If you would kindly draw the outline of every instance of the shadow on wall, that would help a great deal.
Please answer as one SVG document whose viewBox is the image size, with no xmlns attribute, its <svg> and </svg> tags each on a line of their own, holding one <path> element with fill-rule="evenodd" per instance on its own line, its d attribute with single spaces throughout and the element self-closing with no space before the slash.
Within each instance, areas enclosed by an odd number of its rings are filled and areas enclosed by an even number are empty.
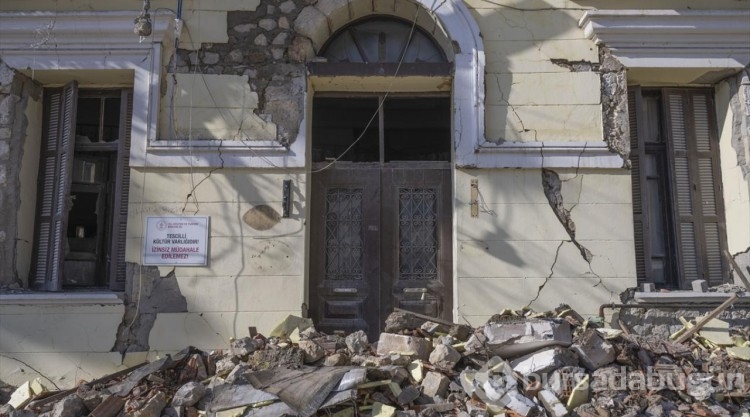
<svg viewBox="0 0 750 417">
<path fill-rule="evenodd" d="M 257 305 L 267 306 L 271 297 L 279 297 L 271 291 L 277 277 L 294 276 L 298 282 L 304 270 L 301 266 L 304 235 L 304 201 L 301 194 L 305 184 L 299 175 L 265 170 L 261 172 L 225 168 L 182 170 L 151 171 L 143 175 L 133 175 L 141 182 L 134 182 L 131 191 L 129 208 L 144 220 L 146 215 L 207 215 L 211 217 L 209 248 L 209 264 L 205 267 L 173 267 L 166 276 L 161 276 L 157 267 L 129 264 L 126 309 L 114 349 L 121 352 L 154 350 L 149 340 L 158 313 L 188 312 L 193 316 L 182 321 L 197 320 L 202 328 L 196 330 L 196 340 L 208 340 L 201 333 L 208 333 L 216 348 L 226 345 L 231 337 L 242 337 L 248 326 L 257 324 L 242 321 L 249 313 L 263 311 Z M 281 218 L 282 179 L 292 179 L 292 205 L 289 218 Z M 279 298 L 280 311 L 298 311 L 301 300 L 292 295 Z M 175 184 L 175 190 L 169 191 L 155 189 L 165 184 Z M 142 230 L 132 230 L 129 236 L 140 236 Z M 142 291 L 138 291 L 139 280 L 145 280 Z M 175 302 L 159 302 L 173 298 Z"/>
<path fill-rule="evenodd" d="M 589 91 L 579 91 L 569 76 L 569 72 L 594 72 L 598 67 L 598 47 L 584 37 L 582 30 L 578 28 L 578 20 L 587 9 L 573 5 L 565 9 L 557 7 L 544 0 L 524 0 L 505 5 L 489 0 L 474 0 L 470 2 L 472 13 L 478 21 L 484 42 L 486 59 L 485 75 L 486 105 L 486 139 L 491 142 L 518 141 L 553 141 L 582 140 L 581 135 L 591 134 L 601 123 L 598 105 Z M 583 140 L 603 140 L 600 136 L 596 138 L 583 138 Z"/>
<path fill-rule="evenodd" d="M 178 268 L 164 278 L 203 289 L 205 280 L 213 279 L 225 286 L 225 279 L 232 279 L 233 290 L 222 288 L 211 294 L 222 298 L 220 308 L 215 300 L 187 299 L 186 306 L 198 312 L 230 312 L 234 315 L 232 337 L 247 324 L 238 322 L 241 312 L 251 309 L 241 285 L 242 280 L 284 273 L 305 258 L 295 251 L 293 239 L 303 240 L 303 205 L 299 203 L 304 183 L 298 176 L 294 182 L 295 206 L 292 219 L 283 220 L 266 230 L 255 230 L 246 223 L 249 205 L 280 205 L 282 174 L 255 174 L 249 182 L 247 172 L 219 169 L 181 171 L 181 175 L 192 178 L 189 188 L 181 187 L 185 195 L 172 201 L 144 201 L 142 205 L 169 206 L 181 213 L 211 215 L 213 224 L 236 225 L 224 231 L 213 228 L 210 248 L 211 260 L 204 277 L 180 277 L 181 273 L 190 274 L 186 269 Z M 492 140 L 538 140 L 536 123 L 565 125 L 565 119 L 547 120 L 544 107 L 550 103 L 538 86 L 530 83 L 534 75 L 561 69 L 551 61 L 561 57 L 547 56 L 546 40 L 565 41 L 577 28 L 576 11 L 561 12 L 542 0 L 524 0 L 505 7 L 489 1 L 475 2 L 473 11 L 483 33 L 487 63 L 485 83 L 487 102 L 486 119 L 493 122 L 488 137 Z M 266 117 L 269 113 L 281 128 L 276 139 L 290 143 L 297 131 L 286 126 L 299 125 L 305 92 L 299 81 L 304 75 L 304 62 L 313 57 L 308 53 L 298 53 L 300 43 L 291 28 L 305 2 L 292 2 L 287 11 L 264 0 L 255 12 L 229 12 L 229 44 L 203 44 L 198 51 L 178 50 L 177 72 L 191 74 L 245 75 L 259 98 L 257 116 Z M 492 252 L 502 261 L 518 266 L 526 266 L 502 226 L 514 223 L 509 214 L 495 215 L 491 228 L 470 239 L 477 242 L 491 242 L 498 249 Z M 232 109 L 214 108 L 216 115 L 194 128 L 199 131 L 209 131 L 216 126 L 242 126 L 244 120 L 236 120 Z M 117 341 L 118 350 L 127 349 L 134 344 L 140 349 L 148 349 L 148 332 L 140 328 L 141 336 Z M 218 334 L 227 331 L 209 313 L 202 317 Z M 138 300 L 138 292 L 130 291 L 127 305 L 135 306 Z M 136 201 L 142 190 L 138 186 L 131 188 L 131 202 Z M 132 318 L 133 312 L 130 308 L 124 315 L 124 322 Z M 144 325 L 150 329 L 154 321 L 144 317 Z M 537 90 L 528 99 L 529 87 Z M 157 176 L 160 172 L 150 172 L 144 177 Z M 278 200 L 266 198 L 270 191 Z M 195 292 L 184 287 L 180 293 Z M 514 75 L 524 79 L 514 82 Z M 542 187 L 541 179 L 534 187 Z M 139 202 L 129 206 L 135 210 Z M 133 121 L 136 126 L 144 121 Z"/>
</svg>

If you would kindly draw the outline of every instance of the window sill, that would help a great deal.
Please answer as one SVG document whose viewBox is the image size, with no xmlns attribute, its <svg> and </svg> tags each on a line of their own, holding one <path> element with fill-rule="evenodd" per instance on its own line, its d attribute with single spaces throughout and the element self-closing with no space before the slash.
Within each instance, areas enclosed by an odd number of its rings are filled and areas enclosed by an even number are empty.
<svg viewBox="0 0 750 417">
<path fill-rule="evenodd" d="M 634 298 L 636 302 L 635 307 L 638 303 L 661 304 L 685 304 L 686 306 L 697 304 L 720 304 L 728 299 L 734 293 L 707 292 L 685 291 L 673 291 L 671 292 L 636 292 Z M 742 292 L 735 304 L 741 304 L 745 305 L 750 304 L 750 293 Z"/>
<path fill-rule="evenodd" d="M 27 293 L 14 293 L 0 294 L 0 305 L 119 305 L 124 304 L 120 294 L 109 292 L 59 292 L 55 293 L 37 292 L 29 292 Z"/>
</svg>

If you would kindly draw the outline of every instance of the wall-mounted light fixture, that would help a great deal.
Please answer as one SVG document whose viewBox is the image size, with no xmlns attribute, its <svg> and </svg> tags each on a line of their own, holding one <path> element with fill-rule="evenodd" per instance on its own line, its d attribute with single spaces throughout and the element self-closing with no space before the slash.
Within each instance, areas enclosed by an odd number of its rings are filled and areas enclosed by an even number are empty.
<svg viewBox="0 0 750 417">
<path fill-rule="evenodd" d="M 134 19 L 134 33 L 142 37 L 146 37 L 151 35 L 152 31 L 152 25 L 150 16 L 149 12 L 150 6 L 150 0 L 144 0 L 143 8 L 140 15 Z"/>
<path fill-rule="evenodd" d="M 282 218 L 290 218 L 291 204 L 292 197 L 291 194 L 291 180 L 283 180 L 282 197 Z"/>
</svg>

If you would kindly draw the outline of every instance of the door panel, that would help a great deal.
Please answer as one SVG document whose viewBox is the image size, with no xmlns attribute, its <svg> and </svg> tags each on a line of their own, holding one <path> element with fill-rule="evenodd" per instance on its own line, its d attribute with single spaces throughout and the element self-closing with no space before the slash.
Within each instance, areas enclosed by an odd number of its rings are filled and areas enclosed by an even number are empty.
<svg viewBox="0 0 750 417">
<path fill-rule="evenodd" d="M 317 328 L 323 332 L 365 330 L 373 340 L 378 337 L 386 317 L 395 307 L 450 320 L 452 309 L 452 273 L 450 168 L 441 168 L 395 167 L 352 164 L 352 168 L 333 168 L 312 175 L 311 262 L 310 316 L 314 319 Z"/>
<path fill-rule="evenodd" d="M 313 174 L 312 225 L 310 270 L 311 282 L 310 304 L 311 314 L 318 329 L 325 332 L 336 330 L 352 331 L 365 330 L 369 335 L 377 332 L 379 277 L 379 235 L 380 206 L 371 202 L 379 200 L 379 171 L 373 169 L 331 170 Z"/>
<path fill-rule="evenodd" d="M 450 320 L 452 309 L 452 272 L 450 169 L 424 169 L 384 168 L 381 176 L 382 222 L 383 229 L 381 240 L 383 286 L 381 290 L 381 323 L 395 307 Z"/>
</svg>

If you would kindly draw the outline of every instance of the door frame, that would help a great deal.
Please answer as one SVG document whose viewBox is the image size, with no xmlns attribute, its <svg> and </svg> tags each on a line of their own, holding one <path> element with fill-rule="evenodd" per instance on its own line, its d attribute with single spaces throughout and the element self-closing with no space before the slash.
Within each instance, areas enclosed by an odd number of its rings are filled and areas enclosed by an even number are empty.
<svg viewBox="0 0 750 417">
<path fill-rule="evenodd" d="M 445 161 L 399 161 L 381 164 L 376 162 L 340 162 L 322 172 L 315 173 L 315 169 L 325 167 L 327 163 L 316 163 L 310 176 L 308 242 L 306 293 L 311 317 L 326 331 L 332 325 L 340 325 L 342 330 L 351 330 L 351 326 L 358 322 L 360 328 L 370 328 L 372 336 L 382 332 L 385 320 L 397 302 L 407 301 L 416 294 L 409 290 L 424 289 L 427 299 L 434 300 L 438 319 L 455 320 L 455 215 L 454 188 L 452 163 Z M 319 190 L 356 185 L 363 189 L 363 201 L 379 200 L 377 204 L 363 205 L 363 265 L 363 282 L 348 281 L 344 287 L 317 275 L 324 269 L 326 260 L 325 229 L 326 198 Z M 440 246 L 437 256 L 438 277 L 435 281 L 398 283 L 399 235 L 399 189 L 402 184 L 412 188 L 429 187 L 437 189 L 437 238 Z M 345 311 L 358 310 L 365 320 L 335 319 L 320 321 L 319 315 L 324 308 L 323 299 L 333 301 L 332 305 Z M 368 277 L 375 278 L 377 289 L 369 285 Z M 368 317 L 378 316 L 368 327 Z M 371 185 L 374 178 L 378 184 L 374 191 Z M 344 296 L 337 299 L 338 286 Z M 361 171 L 361 175 L 352 176 L 352 171 Z"/>
</svg>

